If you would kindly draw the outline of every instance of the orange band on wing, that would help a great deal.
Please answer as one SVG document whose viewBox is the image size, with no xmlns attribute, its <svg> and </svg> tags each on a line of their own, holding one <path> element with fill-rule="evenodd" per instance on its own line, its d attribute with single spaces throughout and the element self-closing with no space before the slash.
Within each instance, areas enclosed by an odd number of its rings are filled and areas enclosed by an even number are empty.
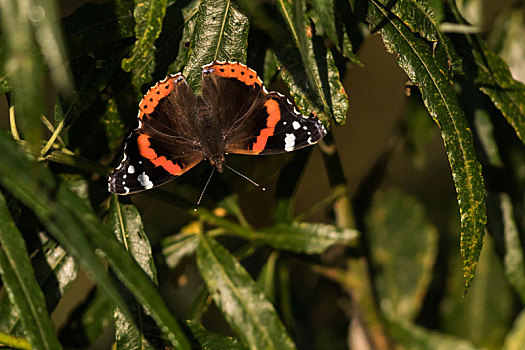
<svg viewBox="0 0 525 350">
<path fill-rule="evenodd" d="M 137 143 L 140 155 L 148 159 L 156 166 L 160 166 L 168 172 L 173 175 L 178 175 L 182 174 L 183 167 L 179 166 L 178 164 L 174 164 L 171 160 L 169 160 L 164 156 L 157 156 L 156 152 L 151 148 L 151 144 L 149 140 L 149 136 L 142 134 L 137 137 Z"/>
<path fill-rule="evenodd" d="M 214 69 L 213 74 L 228 78 L 234 78 L 240 81 L 249 86 L 256 84 L 260 86 L 262 85 L 262 81 L 258 76 L 256 72 L 246 66 L 236 62 L 228 62 L 222 63 L 216 62 L 215 64 L 204 67 L 210 69 Z"/>
<path fill-rule="evenodd" d="M 277 124 L 281 117 L 279 105 L 276 100 L 270 99 L 264 105 L 267 111 L 268 115 L 267 121 L 266 128 L 262 129 L 252 146 L 252 150 L 259 152 L 259 153 L 263 151 L 267 143 L 269 137 L 273 135 Z"/>
<path fill-rule="evenodd" d="M 168 95 L 174 88 L 173 81 L 172 83 L 173 77 L 167 77 L 167 78 L 159 82 L 149 89 L 139 104 L 140 110 L 145 114 L 151 114 L 161 99 Z M 143 116 L 139 115 L 139 119 Z"/>
</svg>

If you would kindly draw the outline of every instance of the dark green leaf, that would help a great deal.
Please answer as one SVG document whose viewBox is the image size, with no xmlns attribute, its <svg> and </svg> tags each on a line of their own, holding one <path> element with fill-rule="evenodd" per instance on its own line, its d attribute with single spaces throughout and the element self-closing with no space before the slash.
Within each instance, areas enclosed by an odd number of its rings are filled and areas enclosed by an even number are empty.
<svg viewBox="0 0 525 350">
<path fill-rule="evenodd" d="M 127 72 L 132 72 L 132 81 L 135 86 L 139 88 L 145 83 L 151 82 L 152 78 L 151 74 L 155 71 L 155 41 L 159 36 L 162 29 L 163 20 L 166 13 L 166 4 L 167 0 L 135 0 L 134 16 L 135 20 L 135 33 L 136 41 L 132 51 L 132 57 L 122 60 L 122 68 Z"/>
<path fill-rule="evenodd" d="M 181 233 L 176 235 L 165 238 L 162 242 L 162 250 L 167 266 L 172 269 L 175 268 L 184 257 L 193 254 L 196 250 L 198 245 L 199 239 L 198 235 L 194 234 L 189 234 Z"/>
<path fill-rule="evenodd" d="M 149 241 L 145 233 L 140 215 L 135 206 L 131 204 L 125 204 L 120 201 L 118 196 L 112 195 L 110 202 L 109 214 L 105 225 L 112 231 L 126 250 L 134 259 L 142 269 L 155 284 L 157 284 L 156 271 Z M 143 309 L 139 306 L 134 298 L 130 295 L 125 294 L 125 298 L 134 317 L 134 322 L 131 321 L 117 308 L 115 316 L 116 328 L 116 342 L 117 348 L 126 349 L 152 349 L 159 348 L 163 342 L 157 340 L 159 333 L 152 319 L 145 314 Z"/>
<path fill-rule="evenodd" d="M 525 145 L 525 84 L 513 79 L 512 75 L 506 63 L 500 56 L 489 50 L 486 44 L 479 35 L 466 35 L 456 39 L 456 45 L 459 51 L 468 61 L 470 68 L 466 72 L 480 90 L 489 96 L 493 103 L 502 113 L 515 130 L 521 140 Z M 462 24 L 468 24 L 459 12 L 454 0 L 446 0 L 451 9 L 457 21 Z"/>
<path fill-rule="evenodd" d="M 188 325 L 191 330 L 193 335 L 197 340 L 199 344 L 201 349 L 226 350 L 245 350 L 249 349 L 246 345 L 242 343 L 236 338 L 228 337 L 215 333 L 206 330 L 203 326 L 188 322 Z"/>
<path fill-rule="evenodd" d="M 246 53 L 248 33 L 248 19 L 240 12 L 232 1 L 228 1 L 202 0 L 200 5 L 195 24 L 195 28 L 193 34 L 190 45 L 190 55 L 184 70 L 184 74 L 190 84 L 193 88 L 198 90 L 200 83 L 201 67 L 215 60 L 224 60 L 237 61 L 242 63 L 246 63 Z"/>
<path fill-rule="evenodd" d="M 11 218 L 4 196 L 0 193 L 0 222 L 2 226 L 0 230 L 0 270 L 3 282 L 13 306 L 20 317 L 27 337 L 33 348 L 42 349 L 62 349 L 56 337 L 54 327 L 47 311 L 44 296 L 35 278 L 34 272 L 21 235 Z"/>
<path fill-rule="evenodd" d="M 44 293 L 48 310 L 53 311 L 62 297 L 65 291 L 72 282 L 76 280 L 78 271 L 78 265 L 72 257 L 68 255 L 64 249 L 41 232 L 39 236 L 42 246 L 38 248 L 36 252 L 32 253 L 32 263 L 37 281 Z M 0 318 L 0 330 L 7 333 L 14 334 L 19 334 L 20 320 L 16 311 L 10 306 L 10 302 L 4 297 L 0 299 L 0 315 L 5 315 L 6 317 Z M 24 333 L 20 331 L 20 336 Z"/>
<path fill-rule="evenodd" d="M 274 308 L 250 276 L 227 250 L 210 237 L 202 235 L 197 250 L 197 264 L 200 272 L 215 302 L 229 323 L 243 341 L 254 349 L 295 349 L 294 345 L 281 322 Z"/>
<path fill-rule="evenodd" d="M 326 36 L 333 42 L 339 52 L 346 58 L 355 63 L 359 63 L 359 60 L 356 54 L 354 54 L 351 42 L 346 28 L 344 24 L 344 20 L 343 16 L 348 16 L 348 13 L 342 13 L 344 10 L 338 2 L 336 5 L 336 0 L 308 0 L 312 5 L 313 9 L 309 15 L 311 16 L 315 23 L 317 29 L 321 28 Z M 349 4 L 344 4 L 349 7 Z"/>
<path fill-rule="evenodd" d="M 288 42 L 279 42 L 274 49 L 282 75 L 283 79 L 290 89 L 290 93 L 303 113 L 307 115 L 311 112 L 327 123 L 330 117 L 338 124 L 344 124 L 348 107 L 348 99 L 340 80 L 340 76 L 331 53 L 325 46 L 321 38 L 315 35 L 315 30 L 311 22 L 304 17 L 304 0 L 297 1 L 295 7 L 290 3 L 283 0 L 279 0 L 278 6 L 286 26 L 288 27 L 290 38 Z"/>
<path fill-rule="evenodd" d="M 405 321 L 412 321 L 419 312 L 432 276 L 432 272 L 437 252 L 437 230 L 427 218 L 423 207 L 416 199 L 395 191 L 390 191 L 376 194 L 366 219 L 367 237 L 370 247 L 372 269 L 378 271 L 375 275 L 375 284 L 378 296 L 378 301 L 386 315 L 390 318 Z"/>
<path fill-rule="evenodd" d="M 66 40 L 71 59 L 77 59 L 89 53 L 116 42 L 122 39 L 131 38 L 133 35 L 134 22 L 132 8 L 133 10 L 133 3 L 129 1 L 117 1 L 98 4 L 87 3 L 62 20 Z"/>
<path fill-rule="evenodd" d="M 190 54 L 191 40 L 193 36 L 196 21 L 200 3 L 201 2 L 197 0 L 193 0 L 182 10 L 182 14 L 184 19 L 184 27 L 182 37 L 179 44 L 179 49 L 177 57 L 173 63 L 168 67 L 168 72 L 173 73 L 180 72 L 187 62 Z"/>
<path fill-rule="evenodd" d="M 98 256 L 103 254 L 119 278 L 143 305 L 148 308 L 152 316 L 163 331 L 167 333 L 174 346 L 181 349 L 190 349 L 187 340 L 149 279 L 136 263 L 104 227 L 84 201 L 74 194 L 63 184 L 57 184 L 48 170 L 37 163 L 29 161 L 26 154 L 16 147 L 6 134 L 0 133 L 0 146 L 4 151 L 4 156 L 0 158 L 0 182 L 13 193 L 26 205 L 31 208 L 48 229 L 67 250 L 72 256 L 76 257 L 93 276 L 99 285 L 122 311 L 128 310 L 114 285 L 107 276 L 105 269 Z M 40 175 L 37 179 L 33 175 L 36 167 Z M 39 196 L 33 195 L 38 187 Z M 126 316 L 130 316 L 128 311 Z"/>
<path fill-rule="evenodd" d="M 332 225 L 316 223 L 296 223 L 288 224 L 282 223 L 272 227 L 261 230 L 261 234 L 257 236 L 257 238 L 277 249 L 290 250 L 296 252 L 310 254 L 320 254 L 328 247 L 335 244 L 346 244 L 348 245 L 357 244 L 357 239 L 359 235 L 356 230 L 338 228 Z"/>
<path fill-rule="evenodd" d="M 447 77 L 443 73 L 448 69 L 439 65 L 425 41 L 412 33 L 407 27 L 380 4 L 377 0 L 369 2 L 369 20 L 372 31 L 380 30 L 387 49 L 398 54 L 398 61 L 409 77 L 420 89 L 424 103 L 441 130 L 444 142 L 456 188 L 461 218 L 461 250 L 464 264 L 463 273 L 467 289 L 473 277 L 483 243 L 484 231 L 486 220 L 483 179 L 481 173 L 481 167 L 476 158 L 471 133 L 463 112 L 458 103 L 454 89 Z"/>
</svg>

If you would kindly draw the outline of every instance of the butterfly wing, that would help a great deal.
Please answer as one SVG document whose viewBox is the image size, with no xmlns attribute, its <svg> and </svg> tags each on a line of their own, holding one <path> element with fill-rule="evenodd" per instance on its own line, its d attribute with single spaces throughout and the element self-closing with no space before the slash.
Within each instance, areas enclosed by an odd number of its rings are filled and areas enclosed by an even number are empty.
<svg viewBox="0 0 525 350">
<path fill-rule="evenodd" d="M 139 104 L 139 127 L 132 132 L 126 142 L 124 150 L 124 158 L 121 163 L 110 175 L 108 182 L 108 190 L 113 193 L 120 194 L 131 194 L 152 188 L 163 184 L 182 174 L 200 162 L 203 157 L 195 142 L 197 136 L 193 122 L 196 109 L 197 98 L 182 75 L 181 73 L 168 77 L 151 88 Z"/>
<path fill-rule="evenodd" d="M 221 123 L 225 137 L 225 146 L 227 152 L 242 154 L 274 154 L 288 152 L 314 144 L 324 137 L 326 130 L 320 121 L 314 117 L 307 117 L 301 114 L 286 97 L 279 93 L 266 91 L 256 72 L 241 64 L 229 62 L 215 62 L 203 67 L 202 82 L 203 98 L 217 113 Z"/>
</svg>

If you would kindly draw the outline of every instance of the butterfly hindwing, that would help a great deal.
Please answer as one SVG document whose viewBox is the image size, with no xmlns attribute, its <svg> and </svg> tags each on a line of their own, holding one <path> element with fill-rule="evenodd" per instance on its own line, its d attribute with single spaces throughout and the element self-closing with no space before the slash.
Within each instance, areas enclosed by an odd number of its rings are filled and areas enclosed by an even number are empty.
<svg viewBox="0 0 525 350">
<path fill-rule="evenodd" d="M 119 166 L 109 175 L 108 188 L 110 192 L 118 194 L 131 194 L 152 188 L 165 183 L 182 174 L 197 164 L 202 160 L 202 155 L 194 145 L 195 132 L 190 115 L 194 115 L 197 98 L 181 74 L 177 74 L 169 77 L 152 87 L 139 104 L 139 127 L 133 131 L 126 141 L 124 152 L 124 158 Z"/>
</svg>

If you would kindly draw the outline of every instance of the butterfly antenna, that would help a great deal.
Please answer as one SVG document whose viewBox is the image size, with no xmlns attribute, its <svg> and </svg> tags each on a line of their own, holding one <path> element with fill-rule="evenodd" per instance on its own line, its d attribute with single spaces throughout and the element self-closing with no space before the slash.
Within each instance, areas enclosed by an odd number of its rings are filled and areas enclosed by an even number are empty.
<svg viewBox="0 0 525 350">
<path fill-rule="evenodd" d="M 225 164 L 223 164 L 224 166 L 225 167 L 248 181 L 263 191 L 267 190 L 266 189 L 266 188 L 261 186 L 253 180 L 248 177 L 245 175 L 232 168 Z"/>
<path fill-rule="evenodd" d="M 208 186 L 213 175 L 215 170 L 215 166 L 214 168 L 213 166 L 212 171 L 207 181 L 206 182 L 204 187 L 202 191 L 194 209 L 194 211 L 198 211 L 197 210 L 200 204 L 203 197 L 203 195 Z"/>
</svg>

